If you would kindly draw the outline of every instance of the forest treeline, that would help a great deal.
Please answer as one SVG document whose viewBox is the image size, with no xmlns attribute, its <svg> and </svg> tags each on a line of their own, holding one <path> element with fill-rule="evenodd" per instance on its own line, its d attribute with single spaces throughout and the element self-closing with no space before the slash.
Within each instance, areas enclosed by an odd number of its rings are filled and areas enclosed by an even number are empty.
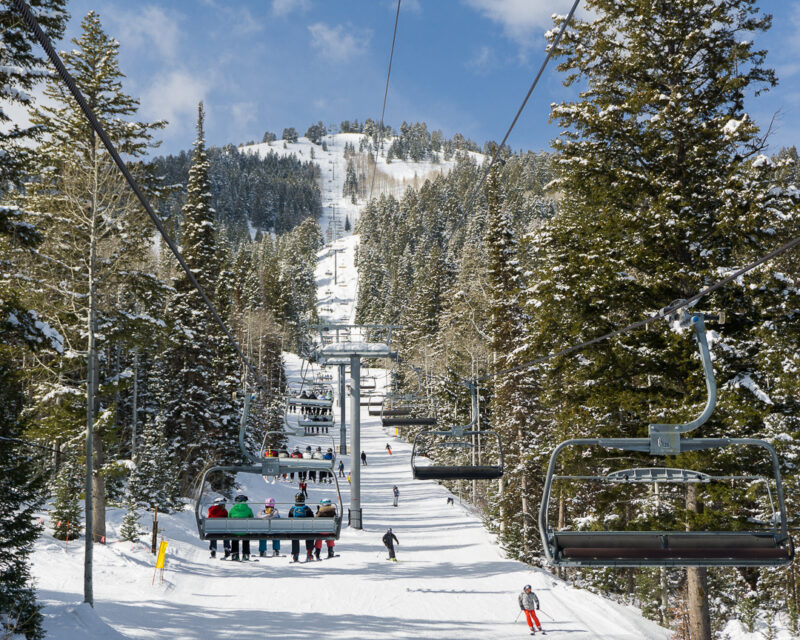
<svg viewBox="0 0 800 640">
<path fill-rule="evenodd" d="M 795 147 L 768 154 L 764 135 L 746 113 L 744 97 L 772 87 L 777 79 L 765 63 L 766 53 L 735 34 L 768 30 L 771 21 L 748 1 L 684 3 L 596 0 L 592 19 L 569 26 L 555 54 L 566 84 L 581 88 L 580 97 L 552 105 L 551 118 L 562 128 L 550 154 L 513 154 L 504 149 L 480 193 L 473 193 L 483 170 L 462 154 L 454 170 L 397 199 L 383 196 L 367 204 L 360 219 L 358 322 L 402 324 L 397 343 L 404 364 L 396 372 L 400 390 L 417 392 L 417 367 L 421 368 L 426 412 L 435 412 L 442 427 L 470 422 L 469 393 L 459 380 L 481 378 L 481 422 L 501 434 L 506 471 L 502 481 L 451 486 L 470 496 L 511 556 L 538 565 L 543 559 L 536 521 L 549 457 L 557 444 L 569 438 L 646 437 L 649 422 L 687 422 L 699 414 L 706 400 L 702 369 L 691 333 L 672 331 L 665 321 L 529 367 L 526 363 L 649 316 L 676 300 L 685 299 L 800 233 L 800 176 Z M 712 316 L 725 311 L 726 323 L 708 322 L 719 395 L 718 406 L 697 437 L 763 438 L 778 450 L 791 528 L 798 529 L 800 311 L 798 253 L 785 254 L 700 300 L 691 310 Z M 729 619 L 773 633 L 779 617 L 795 633 L 800 632 L 797 566 L 777 568 L 593 569 L 558 571 L 580 585 L 634 604 L 684 639 L 720 637 Z M 549 519 L 558 528 L 597 530 L 741 530 L 772 518 L 768 496 L 745 483 L 663 489 L 660 497 L 626 494 L 611 485 L 556 482 Z M 661 465 L 692 468 L 718 475 L 772 475 L 769 457 L 755 447 L 734 447 L 672 456 Z M 603 475 L 612 470 L 650 464 L 648 458 L 594 447 L 564 455 L 557 474 Z M 441 448 L 430 454 L 444 462 L 472 462 L 465 450 Z M 484 462 L 497 454 L 485 438 Z"/>
<path fill-rule="evenodd" d="M 272 155 L 260 158 L 230 148 L 206 150 L 203 105 L 198 107 L 197 136 L 191 153 L 149 161 L 164 123 L 139 121 L 137 100 L 123 91 L 118 42 L 104 31 L 99 15 L 89 12 L 63 61 L 177 243 L 189 268 L 263 378 L 266 388 L 256 388 L 223 332 L 155 229 L 84 117 L 57 77 L 47 72 L 39 49 L 9 4 L 0 8 L 3 47 L 0 83 L 3 97 L 29 110 L 32 126 L 20 129 L 0 110 L 0 205 L 0 535 L 4 550 L 0 568 L 0 636 L 43 638 L 41 616 L 30 577 L 30 551 L 45 526 L 60 540 L 91 535 L 97 544 L 106 540 L 105 512 L 110 505 L 128 509 L 121 536 L 135 541 L 142 531 L 137 519 L 146 511 L 182 508 L 184 499 L 193 495 L 199 472 L 212 465 L 242 462 L 237 440 L 245 393 L 254 393 L 248 428 L 248 443 L 256 449 L 265 430 L 280 428 L 285 384 L 281 351 L 294 348 L 315 316 L 316 291 L 313 275 L 322 236 L 319 225 L 320 197 L 314 165 Z M 31 7 L 52 40 L 62 36 L 67 17 L 64 0 L 31 0 Z M 37 105 L 27 96 L 35 86 L 43 86 L 46 100 Z M 86 530 L 82 503 L 91 493 L 91 528 Z M 49 514 L 42 524 L 33 516 L 49 499 Z M 248 222 L 265 231 L 251 239 Z"/>
</svg>

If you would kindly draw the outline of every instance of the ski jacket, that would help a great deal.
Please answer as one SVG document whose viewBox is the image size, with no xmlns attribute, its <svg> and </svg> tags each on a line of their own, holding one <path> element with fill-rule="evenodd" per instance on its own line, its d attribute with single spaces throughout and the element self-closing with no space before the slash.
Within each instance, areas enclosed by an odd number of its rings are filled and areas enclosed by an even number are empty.
<svg viewBox="0 0 800 640">
<path fill-rule="evenodd" d="M 336 508 L 331 504 L 329 505 L 325 505 L 321 506 L 317 514 L 317 517 L 336 517 Z"/>
<path fill-rule="evenodd" d="M 280 518 L 278 509 L 273 507 L 271 511 L 269 512 L 265 509 L 259 513 L 259 518 L 266 519 L 276 519 Z"/>
<path fill-rule="evenodd" d="M 339 470 L 343 470 L 344 468 L 343 460 L 342 462 L 340 459 L 339 466 Z"/>
<path fill-rule="evenodd" d="M 253 512 L 247 503 L 241 502 L 233 505 L 228 514 L 228 518 L 253 518 L 254 516 Z"/>
<path fill-rule="evenodd" d="M 301 459 L 303 458 L 303 454 L 297 450 L 290 455 L 291 458 Z"/>
<path fill-rule="evenodd" d="M 522 610 L 533 610 L 539 608 L 539 601 L 537 597 L 532 590 L 529 594 L 524 591 L 520 593 L 518 599 L 519 605 Z"/>
<path fill-rule="evenodd" d="M 399 495 L 399 489 L 395 486 L 393 489 L 393 495 L 396 497 L 400 496 Z"/>
<path fill-rule="evenodd" d="M 278 457 L 279 455 L 278 451 L 273 449 L 269 449 L 265 451 L 265 457 Z"/>
<path fill-rule="evenodd" d="M 289 509 L 288 517 L 314 517 L 313 511 L 306 505 L 295 505 Z"/>
<path fill-rule="evenodd" d="M 321 456 L 320 452 L 315 452 L 311 455 L 311 459 L 313 459 L 317 460 L 322 459 L 322 454 Z"/>
<path fill-rule="evenodd" d="M 327 460 L 332 460 L 333 458 L 333 454 L 328 452 L 327 451 L 324 455 L 323 453 L 322 459 Z"/>
<path fill-rule="evenodd" d="M 384 545 L 388 547 L 392 547 L 395 542 L 399 544 L 399 540 L 396 537 L 392 532 L 386 532 L 382 538 Z"/>
<path fill-rule="evenodd" d="M 208 514 L 208 518 L 224 518 L 228 517 L 228 512 L 224 505 L 218 505 L 216 504 L 209 507 Z"/>
</svg>

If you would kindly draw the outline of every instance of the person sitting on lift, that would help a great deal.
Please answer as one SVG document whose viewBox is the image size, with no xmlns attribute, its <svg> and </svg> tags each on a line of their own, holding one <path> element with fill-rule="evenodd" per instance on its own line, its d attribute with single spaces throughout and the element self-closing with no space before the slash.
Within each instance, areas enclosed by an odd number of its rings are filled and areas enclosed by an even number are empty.
<svg viewBox="0 0 800 640">
<path fill-rule="evenodd" d="M 267 498 L 265 501 L 265 508 L 259 515 L 260 518 L 268 519 L 271 520 L 280 518 L 280 514 L 275 506 L 275 502 L 274 498 Z M 280 556 L 280 540 L 276 539 L 272 539 L 273 556 Z M 262 558 L 266 556 L 267 541 L 262 539 L 263 540 L 259 540 L 259 554 Z"/>
<path fill-rule="evenodd" d="M 254 518 L 252 510 L 247 503 L 248 497 L 242 494 L 236 496 L 234 505 L 228 513 L 228 518 Z M 231 545 L 231 559 L 239 561 L 239 539 L 233 539 Z M 242 541 L 242 560 L 249 560 L 250 554 L 250 541 L 246 539 Z"/>
<path fill-rule="evenodd" d="M 208 518 L 228 518 L 228 512 L 225 506 L 226 500 L 222 497 L 217 497 L 208 511 Z M 209 546 L 211 559 L 216 557 L 217 543 L 217 539 L 211 539 Z M 226 539 L 227 540 L 223 540 L 224 554 L 225 559 L 229 558 L 231 547 L 231 541 Z"/>
<path fill-rule="evenodd" d="M 332 504 L 330 499 L 321 499 L 317 513 L 317 517 L 330 517 L 332 518 L 336 516 L 336 509 Z M 325 540 L 328 552 L 328 558 L 332 558 L 335 557 L 334 547 L 335 545 L 335 540 Z M 317 560 L 322 559 L 320 558 L 322 543 L 322 539 L 315 540 L 315 549 L 314 553 Z"/>
<path fill-rule="evenodd" d="M 295 496 L 295 505 L 289 509 L 288 517 L 292 518 L 297 517 L 314 517 L 314 513 L 305 503 L 305 497 L 303 493 L 297 493 Z M 295 539 L 292 542 L 292 554 L 293 562 L 298 562 L 299 550 L 299 540 Z M 306 561 L 312 560 L 312 551 L 314 547 L 314 540 L 310 539 L 305 541 L 307 553 Z"/>
</svg>

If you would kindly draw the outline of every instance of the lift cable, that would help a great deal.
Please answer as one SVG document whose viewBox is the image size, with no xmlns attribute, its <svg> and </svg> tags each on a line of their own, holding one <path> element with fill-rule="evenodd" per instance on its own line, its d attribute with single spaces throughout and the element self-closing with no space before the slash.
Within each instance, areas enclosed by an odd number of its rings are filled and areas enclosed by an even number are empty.
<svg viewBox="0 0 800 640">
<path fill-rule="evenodd" d="M 556 37 L 549 49 L 543 62 L 502 141 L 494 150 L 488 166 L 485 170 L 482 177 L 477 186 L 473 191 L 462 211 L 468 211 L 483 185 L 499 155 L 500 152 L 505 145 L 509 137 L 550 60 L 557 48 L 559 43 L 577 8 L 580 0 L 575 0 L 569 13 L 562 24 Z"/>
<path fill-rule="evenodd" d="M 600 336 L 546 355 L 522 364 L 495 372 L 478 378 L 478 383 L 498 376 L 526 369 L 554 358 L 572 353 L 589 346 L 619 335 L 625 334 L 671 315 L 677 311 L 691 306 L 702 298 L 719 289 L 741 276 L 800 245 L 800 236 L 798 236 L 758 259 L 734 271 L 725 277 L 688 298 L 677 301 L 662 309 L 656 314 Z"/>
<path fill-rule="evenodd" d="M 384 121 L 385 109 L 387 100 L 389 84 L 396 38 L 397 29 L 398 25 L 401 0 L 398 0 L 391 48 L 384 93 L 383 102 L 378 134 L 380 142 L 382 141 Z M 372 200 L 375 178 L 377 170 L 377 164 L 379 149 L 377 146 L 375 152 L 375 157 L 370 188 L 370 193 L 367 202 Z"/>
<path fill-rule="evenodd" d="M 91 108 L 80 91 L 27 4 L 24 0 L 12 0 L 13 4 L 25 21 L 55 67 L 59 76 L 75 99 L 86 117 L 157 229 L 177 260 L 192 286 L 197 290 L 214 321 L 219 325 L 242 362 L 254 377 L 265 393 L 269 393 L 269 388 L 260 373 L 244 354 L 239 344 L 211 301 L 203 290 L 183 258 L 177 246 L 167 233 L 160 219 L 139 187 Z"/>
</svg>

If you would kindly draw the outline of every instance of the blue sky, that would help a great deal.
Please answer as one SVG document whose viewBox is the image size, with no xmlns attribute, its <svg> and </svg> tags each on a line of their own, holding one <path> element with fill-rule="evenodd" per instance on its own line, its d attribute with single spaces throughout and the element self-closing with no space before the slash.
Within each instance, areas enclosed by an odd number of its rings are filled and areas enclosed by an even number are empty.
<svg viewBox="0 0 800 640">
<path fill-rule="evenodd" d="M 326 125 L 348 119 L 379 119 L 397 0 L 71 0 L 68 38 L 78 34 L 80 19 L 92 8 L 99 14 L 106 31 L 120 42 L 120 66 L 127 77 L 125 89 L 140 100 L 143 118 L 170 120 L 159 154 L 191 147 L 197 102 L 204 99 L 208 112 L 207 137 L 210 144 L 241 143 L 293 125 L 302 135 L 309 125 L 321 119 Z M 427 121 L 430 130 L 441 129 L 448 137 L 459 131 L 479 143 L 502 138 L 543 59 L 543 32 L 552 26 L 551 13 L 567 13 L 572 0 L 403 0 L 385 118 L 395 128 L 405 121 Z M 771 148 L 800 143 L 800 0 L 762 0 L 758 6 L 775 16 L 773 29 L 758 43 L 770 50 L 767 63 L 776 69 L 781 85 L 747 105 L 750 113 L 763 128 L 777 114 L 771 138 Z M 549 67 L 509 140 L 514 149 L 546 149 L 558 130 L 548 123 L 549 103 L 570 97 L 554 67 Z"/>
</svg>

